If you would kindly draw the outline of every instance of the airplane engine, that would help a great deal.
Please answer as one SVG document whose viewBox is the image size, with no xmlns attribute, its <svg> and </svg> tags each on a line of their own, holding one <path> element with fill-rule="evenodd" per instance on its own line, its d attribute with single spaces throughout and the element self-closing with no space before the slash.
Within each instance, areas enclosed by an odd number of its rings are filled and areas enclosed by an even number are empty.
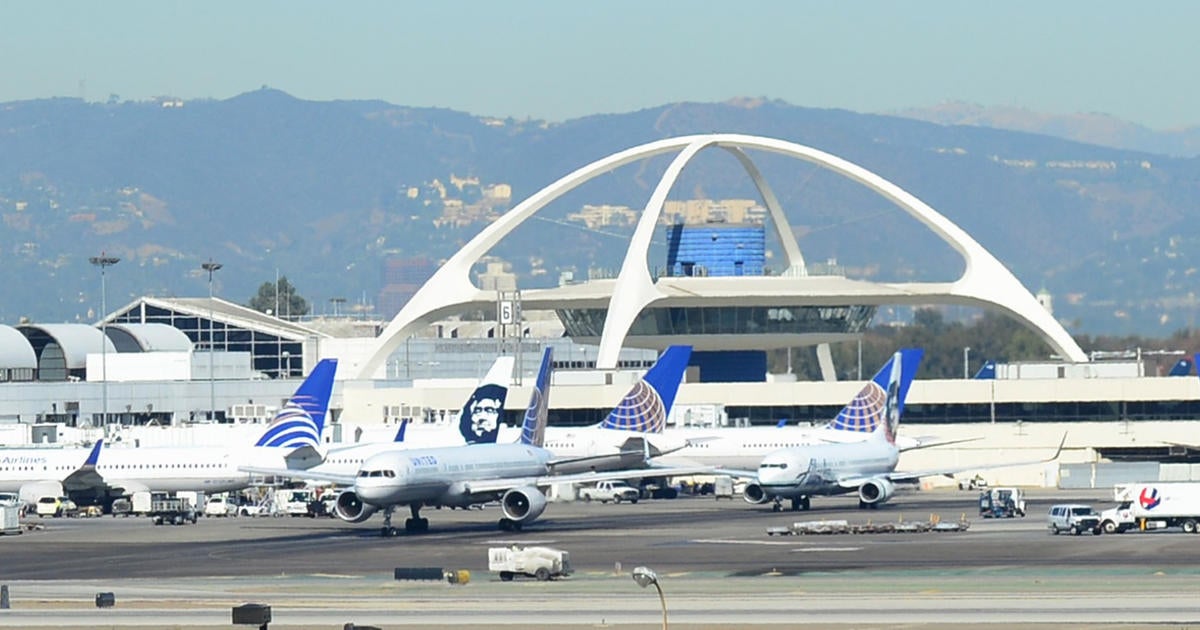
<svg viewBox="0 0 1200 630">
<path fill-rule="evenodd" d="M 768 502 L 770 498 L 762 487 L 756 483 L 748 483 L 743 492 L 743 498 L 747 503 L 754 504 L 762 504 Z"/>
<path fill-rule="evenodd" d="M 352 523 L 360 523 L 365 521 L 369 518 L 377 511 L 376 507 L 367 504 L 361 501 L 355 492 L 348 490 L 339 494 L 335 503 L 334 512 L 337 517 L 345 521 Z"/>
<path fill-rule="evenodd" d="M 507 491 L 501 498 L 502 511 L 505 517 L 517 523 L 526 523 L 534 521 L 543 513 L 547 505 L 547 501 L 544 495 L 535 487 L 519 487 Z"/>
<path fill-rule="evenodd" d="M 895 485 L 887 479 L 877 478 L 868 481 L 859 488 L 859 494 L 860 502 L 865 505 L 875 505 L 884 503 L 889 500 L 894 493 Z"/>
</svg>

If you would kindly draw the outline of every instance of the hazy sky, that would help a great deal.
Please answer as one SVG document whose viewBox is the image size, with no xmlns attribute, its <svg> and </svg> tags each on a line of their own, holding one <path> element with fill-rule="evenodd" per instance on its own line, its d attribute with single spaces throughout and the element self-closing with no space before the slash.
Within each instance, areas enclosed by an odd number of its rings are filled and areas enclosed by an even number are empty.
<svg viewBox="0 0 1200 630">
<path fill-rule="evenodd" d="M 447 107 L 476 114 L 562 120 L 594 113 L 623 112 L 679 101 L 719 101 L 738 96 L 766 96 L 798 105 L 881 112 L 954 100 L 1025 108 L 1046 113 L 1101 112 L 1158 129 L 1200 125 L 1200 85 L 1196 64 L 1200 57 L 1200 1 L 1108 2 L 1104 0 L 823 2 L 655 2 L 650 0 L 461 2 L 432 0 L 405 2 L 206 0 L 193 2 L 0 0 L 0 101 L 83 94 L 87 100 L 143 99 L 158 95 L 225 98 L 267 85 L 308 100 L 380 99 L 397 104 Z"/>
</svg>

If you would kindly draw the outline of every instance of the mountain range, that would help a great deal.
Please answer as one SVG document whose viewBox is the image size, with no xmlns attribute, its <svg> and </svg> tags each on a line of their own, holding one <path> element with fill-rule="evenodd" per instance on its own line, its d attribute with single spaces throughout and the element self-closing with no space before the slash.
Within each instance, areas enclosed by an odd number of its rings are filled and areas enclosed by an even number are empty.
<svg viewBox="0 0 1200 630">
<path fill-rule="evenodd" d="M 1033 114 L 1023 123 L 1011 111 L 1005 124 L 968 106 L 882 115 L 803 107 L 766 99 L 739 99 L 721 103 L 676 103 L 643 110 L 553 122 L 495 117 L 374 101 L 307 101 L 265 88 L 224 100 L 91 103 L 67 98 L 0 103 L 0 251 L 4 252 L 0 322 L 95 321 L 101 308 L 101 277 L 87 259 L 102 252 L 122 258 L 103 278 L 108 310 L 142 295 L 198 296 L 209 290 L 201 263 L 212 258 L 224 266 L 214 277 L 214 293 L 233 301 L 247 303 L 261 284 L 282 273 L 322 314 L 336 298 L 369 312 L 383 288 L 386 259 L 420 257 L 443 261 L 502 211 L 573 170 L 617 151 L 666 137 L 698 133 L 735 132 L 785 139 L 832 153 L 887 177 L 963 227 L 1007 265 L 1032 290 L 1053 294 L 1055 313 L 1074 333 L 1162 335 L 1193 324 L 1200 241 L 1200 159 L 1196 158 L 1196 130 L 1151 134 L 1136 142 Z M 896 207 L 844 178 L 798 160 L 755 154 L 756 161 L 778 194 L 808 262 L 872 280 L 948 280 L 961 273 L 962 263 L 948 247 Z M 547 286 L 568 270 L 577 277 L 619 268 L 630 224 L 589 229 L 569 218 L 586 204 L 643 207 L 669 159 L 661 157 L 615 170 L 562 197 L 491 252 L 511 266 L 522 287 Z M 753 199 L 756 191 L 731 156 L 707 151 L 689 165 L 670 198 Z M 471 214 L 493 186 L 511 186 L 511 201 Z M 664 261 L 661 233 L 651 264 Z"/>
</svg>

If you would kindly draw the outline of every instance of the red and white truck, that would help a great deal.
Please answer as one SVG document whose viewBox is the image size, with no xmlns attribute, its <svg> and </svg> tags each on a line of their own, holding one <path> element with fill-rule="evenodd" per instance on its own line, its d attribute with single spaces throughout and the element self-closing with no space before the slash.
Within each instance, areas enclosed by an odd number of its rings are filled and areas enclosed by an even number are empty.
<svg viewBox="0 0 1200 630">
<path fill-rule="evenodd" d="M 1100 526 L 1104 533 L 1118 533 L 1131 530 L 1148 530 L 1178 527 L 1188 533 L 1200 533 L 1200 482 L 1149 482 L 1144 483 L 1120 484 L 1114 487 L 1114 497 L 1118 505 L 1101 513 Z"/>
</svg>

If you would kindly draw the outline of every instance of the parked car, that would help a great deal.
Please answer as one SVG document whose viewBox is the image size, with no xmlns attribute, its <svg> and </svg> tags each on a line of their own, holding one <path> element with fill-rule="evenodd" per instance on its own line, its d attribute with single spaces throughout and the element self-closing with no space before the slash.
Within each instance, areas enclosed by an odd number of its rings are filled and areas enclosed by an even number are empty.
<svg viewBox="0 0 1200 630">
<path fill-rule="evenodd" d="M 640 491 L 624 481 L 618 480 L 603 480 L 592 486 L 581 488 L 578 494 L 579 498 L 589 502 L 595 500 L 604 503 L 611 501 L 615 503 L 626 501 L 637 503 L 640 496 Z"/>
<path fill-rule="evenodd" d="M 36 514 L 41 517 L 63 517 L 74 516 L 78 514 L 78 509 L 74 501 L 67 497 L 44 496 L 38 499 L 36 506 Z"/>
<path fill-rule="evenodd" d="M 1097 535 L 1101 533 L 1100 516 L 1091 506 L 1080 504 L 1061 504 L 1052 506 L 1048 514 L 1048 527 L 1052 533 L 1056 535 L 1061 532 L 1069 532 L 1074 535 L 1079 535 L 1085 531 L 1089 531 Z"/>
</svg>

